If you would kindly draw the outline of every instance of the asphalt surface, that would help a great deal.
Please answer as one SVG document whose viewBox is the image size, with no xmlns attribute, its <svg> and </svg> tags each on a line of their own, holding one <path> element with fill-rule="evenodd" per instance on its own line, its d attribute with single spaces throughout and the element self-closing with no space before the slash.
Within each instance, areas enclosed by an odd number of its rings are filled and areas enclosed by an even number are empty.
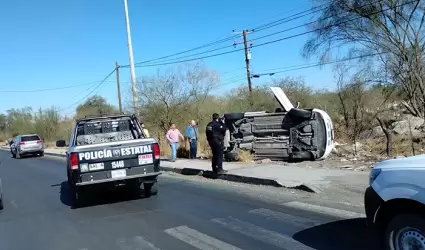
<svg viewBox="0 0 425 250">
<path fill-rule="evenodd" d="M 174 249 L 178 250 L 203 249 L 239 249 L 266 250 L 281 249 L 293 250 L 302 249 L 331 249 L 339 250 L 378 249 L 372 245 L 376 241 L 364 225 L 364 219 L 354 218 L 353 213 L 347 213 L 351 219 L 341 219 L 343 212 L 312 205 L 311 209 L 299 209 L 309 207 L 292 195 L 279 194 L 279 203 L 264 199 L 268 194 L 263 193 L 262 188 L 254 189 L 254 195 L 245 195 L 232 188 L 226 188 L 218 182 L 201 182 L 164 173 L 160 179 L 160 190 L 157 196 L 149 198 L 134 198 L 125 189 L 106 193 L 94 193 L 89 196 L 90 202 L 87 206 L 76 209 L 70 207 L 67 190 L 64 160 L 52 157 L 40 157 L 17 159 L 12 159 L 7 151 L 0 150 L 0 177 L 3 182 L 4 210 L 0 212 L 0 250 L 109 250 L 129 250 Z"/>
</svg>

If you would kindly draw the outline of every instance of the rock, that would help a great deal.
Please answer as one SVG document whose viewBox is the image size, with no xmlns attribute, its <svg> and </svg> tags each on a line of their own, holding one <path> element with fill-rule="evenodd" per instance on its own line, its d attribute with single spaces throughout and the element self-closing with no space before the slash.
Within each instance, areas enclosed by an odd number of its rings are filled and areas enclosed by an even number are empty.
<svg viewBox="0 0 425 250">
<path fill-rule="evenodd" d="M 367 139 L 373 139 L 383 137 L 385 135 L 381 127 L 380 126 L 376 126 L 370 130 L 362 131 L 364 132 L 360 133 L 359 138 L 364 140 Z"/>
<path fill-rule="evenodd" d="M 413 135 L 418 137 L 421 133 L 418 129 L 424 124 L 425 120 L 421 118 L 412 116 L 410 115 L 406 115 L 403 120 L 395 122 L 391 124 L 393 128 L 392 130 L 395 134 L 402 135 L 410 135 L 410 131 L 411 129 Z M 409 127 L 409 122 L 410 124 L 410 130 Z"/>
<path fill-rule="evenodd" d="M 365 171 L 369 169 L 367 166 L 361 166 L 354 168 L 354 171 Z"/>
<path fill-rule="evenodd" d="M 254 163 L 261 164 L 268 164 L 272 163 L 272 160 L 267 158 L 267 159 L 258 160 Z"/>
<path fill-rule="evenodd" d="M 406 156 L 394 156 L 393 159 L 399 159 L 406 158 Z"/>
</svg>

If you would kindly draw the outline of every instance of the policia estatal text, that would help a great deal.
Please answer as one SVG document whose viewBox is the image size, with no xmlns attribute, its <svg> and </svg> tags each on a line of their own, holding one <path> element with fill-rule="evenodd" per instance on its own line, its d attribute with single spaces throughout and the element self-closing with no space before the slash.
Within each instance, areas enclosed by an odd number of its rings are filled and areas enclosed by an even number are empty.
<svg viewBox="0 0 425 250">
<path fill-rule="evenodd" d="M 220 174 L 227 172 L 228 171 L 223 170 L 223 165 L 222 167 L 223 161 L 224 140 L 226 129 L 224 122 L 224 120 L 220 118 L 219 114 L 215 113 L 212 116 L 212 121 L 207 124 L 206 128 L 206 132 L 207 140 L 211 148 L 213 156 L 212 157 L 212 168 L 213 172 Z"/>
</svg>

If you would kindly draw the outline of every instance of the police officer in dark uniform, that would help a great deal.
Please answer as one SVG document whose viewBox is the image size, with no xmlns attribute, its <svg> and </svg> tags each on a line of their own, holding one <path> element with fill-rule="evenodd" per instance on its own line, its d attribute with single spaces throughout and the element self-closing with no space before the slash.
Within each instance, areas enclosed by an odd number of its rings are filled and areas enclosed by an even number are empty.
<svg viewBox="0 0 425 250">
<path fill-rule="evenodd" d="M 226 127 L 224 123 L 224 119 L 220 119 L 219 114 L 215 113 L 212 116 L 212 121 L 207 124 L 206 129 L 206 134 L 207 140 L 211 148 L 213 156 L 212 157 L 212 171 L 220 175 L 228 171 L 224 170 L 222 166 L 223 162 L 224 140 L 226 129 Z"/>
</svg>

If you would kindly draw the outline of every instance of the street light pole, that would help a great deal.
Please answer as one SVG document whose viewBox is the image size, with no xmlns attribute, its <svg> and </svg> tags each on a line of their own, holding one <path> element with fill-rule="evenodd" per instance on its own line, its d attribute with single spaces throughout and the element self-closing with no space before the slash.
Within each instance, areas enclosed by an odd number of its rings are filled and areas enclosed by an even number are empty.
<svg viewBox="0 0 425 250">
<path fill-rule="evenodd" d="M 136 89 L 136 78 L 134 64 L 133 54 L 131 36 L 130 26 L 130 22 L 128 12 L 128 7 L 127 0 L 124 0 L 124 6 L 126 23 L 126 27 L 128 44 L 128 49 L 130 65 L 131 81 L 132 85 L 133 103 L 134 112 L 136 113 L 137 111 L 137 105 L 138 101 Z"/>
</svg>

